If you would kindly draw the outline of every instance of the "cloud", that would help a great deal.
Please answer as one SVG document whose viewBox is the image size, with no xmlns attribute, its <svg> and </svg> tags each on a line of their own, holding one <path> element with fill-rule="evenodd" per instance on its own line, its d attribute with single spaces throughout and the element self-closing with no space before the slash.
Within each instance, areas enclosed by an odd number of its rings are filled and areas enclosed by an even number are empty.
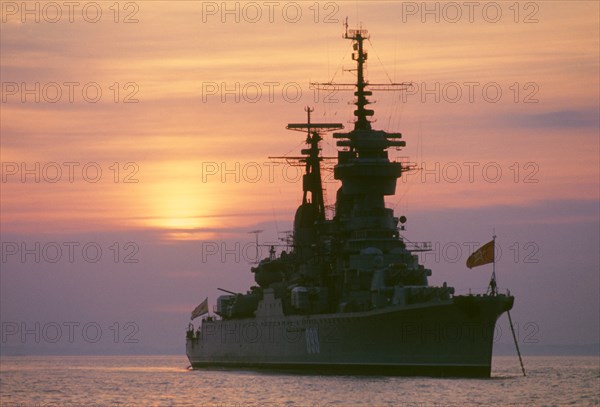
<svg viewBox="0 0 600 407">
<path fill-rule="evenodd" d="M 532 114 L 521 114 L 506 116 L 502 117 L 501 121 L 515 127 L 537 128 L 566 129 L 572 128 L 576 129 L 585 128 L 600 128 L 600 110 L 591 108 L 580 110 L 561 110 Z"/>
</svg>

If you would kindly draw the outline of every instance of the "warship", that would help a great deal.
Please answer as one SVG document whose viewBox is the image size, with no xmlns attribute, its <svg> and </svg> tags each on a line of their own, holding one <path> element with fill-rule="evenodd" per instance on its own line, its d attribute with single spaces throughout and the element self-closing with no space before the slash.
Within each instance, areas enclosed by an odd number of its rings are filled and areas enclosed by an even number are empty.
<svg viewBox="0 0 600 407">
<path fill-rule="evenodd" d="M 373 90 L 387 90 L 391 87 L 401 88 L 407 84 L 370 84 L 364 74 L 368 54 L 363 46 L 369 35 L 365 29 L 349 29 L 346 23 L 345 39 L 352 41 L 356 82 L 351 84 L 324 83 L 311 85 L 353 89 L 355 106 L 353 129 L 348 132 L 334 132 L 344 129 L 340 123 L 311 123 L 311 109 L 307 108 L 308 122 L 288 124 L 287 129 L 305 131 L 307 148 L 301 150 L 300 160 L 305 169 L 302 180 L 302 202 L 295 212 L 290 248 L 279 253 L 272 245 L 268 256 L 251 268 L 256 284 L 244 294 L 227 291 L 217 299 L 213 315 L 209 315 L 207 299 L 192 312 L 192 320 L 206 314 L 197 328 L 190 322 L 186 335 L 186 351 L 192 368 L 212 367 L 286 369 L 318 373 L 328 372 L 477 377 L 490 377 L 495 324 L 500 315 L 512 309 L 514 296 L 499 293 L 493 276 L 487 293 L 455 296 L 455 289 L 444 282 L 442 286 L 430 286 L 427 281 L 432 272 L 419 263 L 418 252 L 430 249 L 428 242 L 411 242 L 401 235 L 407 218 L 395 216 L 392 209 L 386 207 L 384 198 L 395 194 L 397 179 L 411 167 L 406 164 L 389 160 L 388 149 L 406 146 L 401 134 L 372 129 L 374 111 L 367 108 Z M 331 131 L 338 147 L 333 177 L 342 184 L 337 191 L 333 215 L 326 213 L 321 173 L 323 157 L 319 146 L 324 134 Z M 477 252 L 480 265 L 488 254 Z"/>
</svg>

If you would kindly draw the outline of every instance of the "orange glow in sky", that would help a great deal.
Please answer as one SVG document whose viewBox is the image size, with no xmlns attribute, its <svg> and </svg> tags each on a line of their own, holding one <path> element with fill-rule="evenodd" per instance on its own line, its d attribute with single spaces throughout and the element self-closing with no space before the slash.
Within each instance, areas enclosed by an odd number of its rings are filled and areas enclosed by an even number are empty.
<svg viewBox="0 0 600 407">
<path fill-rule="evenodd" d="M 303 18 L 291 23 L 291 10 L 263 10 L 259 20 L 251 3 L 235 3 L 230 14 L 211 2 L 180 2 L 176 8 L 161 2 L 122 6 L 119 16 L 107 9 L 101 21 L 89 23 L 90 16 L 75 12 L 72 21 L 47 22 L 54 17 L 41 11 L 40 23 L 7 5 L 3 6 L 2 45 L 2 155 L 3 168 L 2 223 L 7 231 L 53 230 L 59 222 L 65 230 L 141 228 L 217 230 L 224 225 L 245 228 L 263 221 L 289 218 L 299 200 L 301 184 L 294 168 L 272 167 L 267 156 L 298 155 L 303 136 L 284 131 L 286 123 L 304 120 L 303 106 L 314 106 L 318 120 L 340 122 L 352 127 L 351 93 L 317 94 L 307 85 L 310 80 L 353 82 L 349 43 L 341 38 L 343 17 L 348 16 L 351 25 L 363 24 L 370 32 L 368 75 L 370 82 L 411 81 L 416 85 L 404 95 L 375 94 L 375 127 L 404 133 L 408 148 L 396 155 L 409 157 L 425 174 L 406 174 L 390 203 L 408 208 L 463 207 L 498 205 L 528 205 L 566 195 L 572 199 L 598 199 L 597 165 L 598 53 L 598 5 L 593 2 L 549 2 L 502 6 L 500 19 L 489 10 L 460 10 L 461 18 L 441 2 L 437 13 L 426 14 L 417 3 L 340 3 L 315 9 L 302 4 Z M 102 169 L 98 182 L 80 171 L 87 165 L 87 170 Z M 332 139 L 324 140 L 324 153 L 336 155 Z M 332 181 L 325 184 L 332 203 L 337 185 Z M 64 173 L 56 182 L 51 178 L 57 162 Z M 66 175 L 74 167 L 73 180 Z"/>
</svg>

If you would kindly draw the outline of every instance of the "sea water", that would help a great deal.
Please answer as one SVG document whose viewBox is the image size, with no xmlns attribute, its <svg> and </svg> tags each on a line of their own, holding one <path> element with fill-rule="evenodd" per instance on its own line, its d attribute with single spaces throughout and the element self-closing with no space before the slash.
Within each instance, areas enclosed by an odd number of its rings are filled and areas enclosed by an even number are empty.
<svg viewBox="0 0 600 407">
<path fill-rule="evenodd" d="M 0 407 L 120 407 L 165 406 L 247 407 L 309 406 L 314 407 L 353 406 L 403 406 L 407 407 L 450 406 L 561 406 L 566 405 L 589 406 L 600 405 L 600 357 L 524 357 L 527 376 L 523 376 L 517 357 L 494 357 L 491 379 L 481 379 L 300 374 L 225 369 L 191 370 L 185 356 L 8 356 L 0 358 Z"/>
</svg>

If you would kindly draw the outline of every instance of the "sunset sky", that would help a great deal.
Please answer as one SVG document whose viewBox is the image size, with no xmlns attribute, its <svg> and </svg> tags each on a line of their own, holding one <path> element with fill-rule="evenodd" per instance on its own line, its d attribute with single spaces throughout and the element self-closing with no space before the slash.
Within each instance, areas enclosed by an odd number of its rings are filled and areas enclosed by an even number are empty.
<svg viewBox="0 0 600 407">
<path fill-rule="evenodd" d="M 254 229 L 262 243 L 277 242 L 291 227 L 293 214 L 301 199 L 301 169 L 269 156 L 298 156 L 305 136 L 284 129 L 288 123 L 305 121 L 305 106 L 314 107 L 313 120 L 352 126 L 352 92 L 314 92 L 309 82 L 354 82 L 351 42 L 342 38 L 346 16 L 350 26 L 369 30 L 367 78 L 371 83 L 410 82 L 414 85 L 405 92 L 374 92 L 374 128 L 402 133 L 408 147 L 389 155 L 419 167 L 398 180 L 397 195 L 387 198 L 388 206 L 408 218 L 406 239 L 432 242 L 436 250 L 421 258 L 432 271 L 431 284 L 449 283 L 460 293 L 485 289 L 491 270 L 485 267 L 468 271 L 464 264 L 474 243 L 485 244 L 495 231 L 503 254 L 497 266 L 499 285 L 516 296 L 513 318 L 522 328 L 522 341 L 531 354 L 555 345 L 582 348 L 599 342 L 600 275 L 599 4 L 594 1 L 480 2 L 320 2 L 83 1 L 70 8 L 60 2 L 3 2 L 0 35 L 2 98 L 0 106 L 1 156 L 1 288 L 2 352 L 117 353 L 184 352 L 184 331 L 191 309 L 206 297 L 214 304 L 220 287 L 243 292 L 253 283 Z M 331 175 L 332 162 L 324 163 L 328 204 L 333 204 L 338 184 Z M 77 330 L 93 322 L 102 328 L 102 338 L 94 344 Z M 336 156 L 335 142 L 327 135 L 322 143 L 324 156 Z M 35 330 L 38 322 L 41 338 L 13 332 L 15 327 Z M 78 323 L 73 341 L 67 339 L 67 323 Z M 52 343 L 54 324 L 62 327 L 62 336 Z M 135 343 L 122 340 L 135 327 Z M 498 342 L 511 343 L 506 330 Z M 117 323 L 122 336 L 113 337 Z"/>
</svg>

